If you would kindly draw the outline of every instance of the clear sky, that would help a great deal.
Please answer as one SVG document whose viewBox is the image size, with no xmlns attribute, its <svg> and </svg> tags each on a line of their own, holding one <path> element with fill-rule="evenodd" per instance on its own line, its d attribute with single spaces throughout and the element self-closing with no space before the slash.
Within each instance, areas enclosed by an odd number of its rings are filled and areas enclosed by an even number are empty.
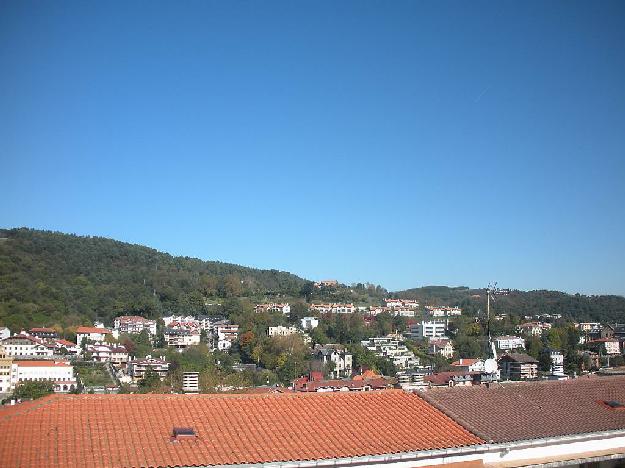
<svg viewBox="0 0 625 468">
<path fill-rule="evenodd" d="M 429 284 L 483 286 L 496 279 L 501 287 L 625 294 L 625 1 L 563 2 L 286 1 L 87 2 L 0 1 L 0 153 L 2 190 L 0 224 L 110 237 L 184 255 L 289 271 L 312 279 L 335 278 L 347 283 L 370 281 L 394 290 Z"/>
</svg>

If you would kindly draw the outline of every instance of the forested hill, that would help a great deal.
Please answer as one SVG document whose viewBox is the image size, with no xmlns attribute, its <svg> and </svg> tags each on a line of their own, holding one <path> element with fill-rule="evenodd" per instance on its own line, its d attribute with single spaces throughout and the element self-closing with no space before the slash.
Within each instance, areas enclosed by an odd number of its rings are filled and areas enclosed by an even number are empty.
<svg viewBox="0 0 625 468">
<path fill-rule="evenodd" d="M 621 323 L 625 322 L 625 297 L 613 295 L 589 296 L 577 294 L 568 294 L 556 291 L 541 290 L 531 291 L 524 291 L 513 290 L 506 296 L 497 296 L 492 308 L 494 314 L 504 313 L 518 316 L 544 314 L 559 314 L 566 318 L 581 321 L 598 321 L 606 323 L 615 322 Z M 470 289 L 465 287 L 427 286 L 397 292 L 392 295 L 400 298 L 418 300 L 423 304 L 438 305 L 459 305 L 471 315 L 476 315 L 478 310 L 485 311 L 486 305 L 486 289 Z"/>
<path fill-rule="evenodd" d="M 289 301 L 308 299 L 312 301 L 352 302 L 360 305 L 381 304 L 388 291 L 379 286 L 364 284 L 325 289 L 312 288 L 312 283 L 292 274 L 275 270 L 259 270 L 225 263 L 173 256 L 146 247 L 98 237 L 86 237 L 27 229 L 0 229 L 0 326 L 9 326 L 13 331 L 34 326 L 56 326 L 62 329 L 99 320 L 109 324 L 120 314 L 134 314 L 157 318 L 168 312 L 179 313 L 207 313 L 217 309 L 209 304 L 228 302 L 251 308 L 254 303 L 268 300 Z M 582 321 L 625 322 L 625 298 L 618 296 L 582 296 L 550 291 L 512 291 L 509 295 L 498 297 L 492 312 L 517 315 L 560 314 L 567 318 Z M 429 286 L 393 293 L 395 297 L 419 300 L 422 305 L 459 305 L 471 316 L 485 310 L 485 290 L 462 287 Z"/>
<path fill-rule="evenodd" d="M 87 237 L 27 229 L 0 229 L 0 326 L 8 326 L 14 329 L 36 325 L 56 325 L 62 327 L 78 324 L 88 324 L 95 319 L 108 321 L 123 312 L 159 317 L 164 311 L 185 312 L 202 310 L 208 298 L 298 295 L 305 280 L 289 273 L 272 270 L 259 270 L 225 263 L 173 256 L 146 247 L 98 237 Z"/>
</svg>

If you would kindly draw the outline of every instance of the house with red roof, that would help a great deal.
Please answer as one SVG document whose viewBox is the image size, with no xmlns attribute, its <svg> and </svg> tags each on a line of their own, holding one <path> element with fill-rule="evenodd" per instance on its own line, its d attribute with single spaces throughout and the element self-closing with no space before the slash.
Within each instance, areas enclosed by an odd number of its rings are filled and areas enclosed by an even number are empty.
<svg viewBox="0 0 625 468">
<path fill-rule="evenodd" d="M 32 358 L 36 357 L 41 358 L 51 358 L 54 354 L 54 347 L 51 345 L 36 337 L 28 335 L 14 335 L 0 341 L 0 345 L 4 346 L 5 352 L 8 356 L 26 358 Z"/>
<path fill-rule="evenodd" d="M 483 359 L 475 358 L 460 358 L 450 364 L 452 370 L 457 371 L 483 372 L 485 372 L 485 362 Z"/>
<path fill-rule="evenodd" d="M 111 330 L 105 328 L 99 327 L 90 327 L 82 326 L 77 328 L 76 332 L 77 340 L 77 345 L 81 347 L 83 340 L 89 340 L 95 342 L 99 342 L 104 341 L 106 337 L 112 336 Z"/>
</svg>

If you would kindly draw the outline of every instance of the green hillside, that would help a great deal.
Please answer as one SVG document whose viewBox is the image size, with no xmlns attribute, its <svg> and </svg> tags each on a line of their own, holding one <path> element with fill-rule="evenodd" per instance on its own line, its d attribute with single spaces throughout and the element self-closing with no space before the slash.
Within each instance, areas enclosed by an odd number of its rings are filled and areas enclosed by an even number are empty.
<svg viewBox="0 0 625 468">
<path fill-rule="evenodd" d="M 134 313 L 150 317 L 160 317 L 165 311 L 205 313 L 211 298 L 297 296 L 305 283 L 303 279 L 289 273 L 272 270 L 259 270 L 225 263 L 173 256 L 145 247 L 98 237 L 86 237 L 26 229 L 0 230 L 0 324 L 15 328 L 43 325 L 64 327 L 80 324 L 87 324 L 96 319 L 108 321 L 123 312 Z"/>
<path fill-rule="evenodd" d="M 100 320 L 110 324 L 116 315 L 132 313 L 156 319 L 166 313 L 230 313 L 235 310 L 252 310 L 255 302 L 271 300 L 296 302 L 313 301 L 352 302 L 358 305 L 381 304 L 388 292 L 380 286 L 364 284 L 317 289 L 307 280 L 286 272 L 254 269 L 231 264 L 174 256 L 146 247 L 99 237 L 87 237 L 21 228 L 0 230 L 0 326 L 7 326 L 14 330 L 35 326 L 56 326 L 63 329 Z M 625 322 L 625 298 L 618 296 L 583 296 L 551 291 L 512 291 L 508 296 L 498 297 L 493 313 L 506 313 L 518 316 L 543 313 L 561 314 L 566 318 L 583 321 Z M 422 305 L 460 305 L 470 316 L 485 310 L 485 290 L 462 287 L 428 286 L 394 293 L 396 297 L 419 300 Z M 299 314 L 305 313 L 306 309 L 301 303 L 297 308 Z"/>
<path fill-rule="evenodd" d="M 508 295 L 498 296 L 492 307 L 493 313 L 500 314 L 504 313 L 517 316 L 544 314 L 560 314 L 564 318 L 580 321 L 625 322 L 625 297 L 613 295 L 590 296 L 543 290 L 529 291 L 512 290 Z M 478 311 L 486 312 L 486 289 L 471 289 L 464 287 L 427 286 L 394 293 L 394 296 L 407 299 L 419 300 L 422 305 L 441 305 L 460 306 L 470 315 L 477 315 Z"/>
</svg>

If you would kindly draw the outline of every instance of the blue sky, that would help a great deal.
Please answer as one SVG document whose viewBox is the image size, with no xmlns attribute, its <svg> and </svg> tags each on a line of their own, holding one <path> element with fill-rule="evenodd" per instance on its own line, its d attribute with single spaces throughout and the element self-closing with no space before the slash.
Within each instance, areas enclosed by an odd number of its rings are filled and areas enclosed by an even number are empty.
<svg viewBox="0 0 625 468">
<path fill-rule="evenodd" d="M 110 237 L 184 255 L 289 271 L 313 279 L 336 278 L 346 283 L 372 281 L 394 290 L 429 284 L 483 286 L 496 279 L 502 287 L 625 295 L 625 2 L 581 2 L 251 2 L 68 2 L 5 1 L 0 4 L 0 153 L 2 189 L 0 227 L 23 226 Z"/>
</svg>

